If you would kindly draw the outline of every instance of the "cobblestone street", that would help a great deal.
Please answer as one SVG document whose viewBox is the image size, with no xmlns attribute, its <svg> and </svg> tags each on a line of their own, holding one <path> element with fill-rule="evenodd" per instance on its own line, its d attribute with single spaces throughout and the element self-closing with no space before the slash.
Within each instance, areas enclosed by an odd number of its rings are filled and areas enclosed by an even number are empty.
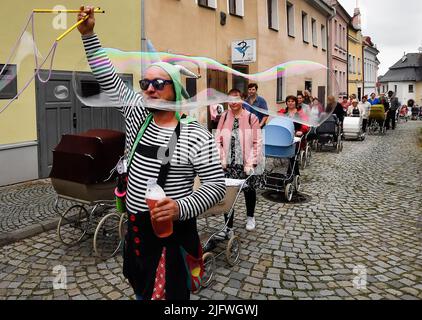
<svg viewBox="0 0 422 320">
<path fill-rule="evenodd" d="M 420 120 L 401 124 L 395 131 L 388 131 L 386 136 L 368 136 L 364 142 L 345 141 L 342 154 L 327 151 L 313 153 L 312 164 L 302 172 L 302 202 L 285 203 L 280 196 L 267 191 L 259 192 L 256 212 L 257 227 L 252 233 L 245 230 L 246 217 L 243 196 L 236 206 L 235 232 L 241 238 L 242 246 L 240 262 L 234 267 L 229 266 L 222 255 L 217 260 L 215 280 L 210 286 L 193 295 L 191 299 L 271 299 L 422 299 L 422 150 L 418 145 L 418 132 L 422 126 Z M 93 256 L 91 239 L 70 248 L 59 242 L 55 229 L 1 247 L 0 256 L 0 299 L 133 299 L 133 292 L 122 274 L 122 259 L 120 255 L 103 262 Z M 55 193 L 47 179 L 26 184 L 0 188 L 0 233 L 14 232 L 57 217 L 54 208 Z M 53 290 L 55 266 L 65 266 L 67 278 L 67 289 Z M 199 220 L 199 231 L 205 222 Z M 212 222 L 223 222 L 223 217 Z"/>
</svg>

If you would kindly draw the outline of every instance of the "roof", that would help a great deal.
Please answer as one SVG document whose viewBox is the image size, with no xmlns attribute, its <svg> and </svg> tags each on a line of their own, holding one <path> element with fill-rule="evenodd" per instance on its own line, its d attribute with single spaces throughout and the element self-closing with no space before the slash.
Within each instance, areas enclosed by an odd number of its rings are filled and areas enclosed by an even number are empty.
<svg viewBox="0 0 422 320">
<path fill-rule="evenodd" d="M 422 53 L 409 53 L 404 56 L 390 68 L 388 72 L 380 79 L 380 82 L 391 82 L 395 81 L 399 82 L 406 81 L 415 81 L 417 82 L 422 81 Z"/>
<path fill-rule="evenodd" d="M 330 6 L 331 6 L 336 9 L 336 14 L 341 15 L 343 15 L 343 17 L 346 21 L 347 19 L 348 24 L 351 22 L 352 18 L 348 12 L 347 11 L 341 4 L 338 0 L 323 0 L 324 2 Z"/>
<path fill-rule="evenodd" d="M 330 16 L 334 15 L 335 11 L 331 5 L 327 3 L 323 0 L 304 0 L 307 2 L 315 8 L 319 10 L 320 12 L 325 14 L 326 16 Z"/>
</svg>

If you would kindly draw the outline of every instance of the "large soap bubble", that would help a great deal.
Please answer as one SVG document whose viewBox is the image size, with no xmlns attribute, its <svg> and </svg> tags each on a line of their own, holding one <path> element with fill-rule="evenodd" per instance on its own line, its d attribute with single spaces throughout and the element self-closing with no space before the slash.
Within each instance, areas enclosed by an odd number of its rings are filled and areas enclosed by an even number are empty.
<svg viewBox="0 0 422 320">
<path fill-rule="evenodd" d="M 84 105 L 94 107 L 137 107 L 138 100 L 133 99 L 133 94 L 128 95 L 127 92 L 135 92 L 143 96 L 143 103 L 146 107 L 163 110 L 178 111 L 189 113 L 209 112 L 210 107 L 221 106 L 228 109 L 228 103 L 241 100 L 228 95 L 228 91 L 232 88 L 240 89 L 244 99 L 248 96 L 248 84 L 256 83 L 258 87 L 258 95 L 266 100 L 268 109 L 264 109 L 248 100 L 243 101 L 244 107 L 253 113 L 271 117 L 291 117 L 290 112 L 285 113 L 287 96 L 309 93 L 305 98 L 305 104 L 300 107 L 301 111 L 292 117 L 293 121 L 316 127 L 326 120 L 333 110 L 336 101 L 329 103 L 327 100 L 328 96 L 338 97 L 338 86 L 333 74 L 326 66 L 312 61 L 290 61 L 276 65 L 261 72 L 248 74 L 238 71 L 238 67 L 231 68 L 216 61 L 205 57 L 194 57 L 158 52 L 149 53 L 135 52 L 126 52 L 115 49 L 105 48 L 89 54 L 89 63 L 87 57 L 82 57 L 74 69 L 73 76 L 73 86 L 76 96 Z M 181 66 L 190 72 L 184 72 L 181 79 L 182 85 L 188 91 L 190 98 L 185 98 L 180 101 L 169 101 L 158 99 L 150 99 L 147 94 L 142 92 L 139 83 L 145 70 L 154 63 L 161 61 Z M 114 72 L 123 80 L 124 86 L 118 83 L 115 77 L 110 77 Z M 103 85 L 101 89 L 96 80 L 101 81 Z M 205 121 L 209 121 L 209 117 L 204 117 Z"/>
</svg>

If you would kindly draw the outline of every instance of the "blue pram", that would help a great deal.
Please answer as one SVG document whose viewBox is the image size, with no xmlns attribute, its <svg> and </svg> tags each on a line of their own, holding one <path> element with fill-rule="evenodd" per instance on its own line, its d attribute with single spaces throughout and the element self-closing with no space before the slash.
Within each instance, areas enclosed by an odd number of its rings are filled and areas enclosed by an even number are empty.
<svg viewBox="0 0 422 320">
<path fill-rule="evenodd" d="M 279 117 L 271 120 L 264 130 L 265 169 L 263 174 L 264 182 L 264 188 L 270 190 L 279 192 L 283 192 L 286 200 L 291 201 L 294 193 L 300 191 L 300 177 L 298 173 L 298 160 L 300 152 L 300 144 L 303 138 L 296 138 L 294 125 L 292 121 L 286 118 Z"/>
</svg>

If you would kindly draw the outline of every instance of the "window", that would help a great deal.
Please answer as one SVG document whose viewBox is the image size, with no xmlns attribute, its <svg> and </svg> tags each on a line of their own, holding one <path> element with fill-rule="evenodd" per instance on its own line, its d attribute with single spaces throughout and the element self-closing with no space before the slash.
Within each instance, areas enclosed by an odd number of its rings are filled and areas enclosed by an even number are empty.
<svg viewBox="0 0 422 320">
<path fill-rule="evenodd" d="M 244 15 L 244 0 L 229 0 L 229 13 L 232 15 L 240 16 L 243 17 Z"/>
<path fill-rule="evenodd" d="M 287 2 L 286 1 L 287 17 L 287 25 L 288 35 L 292 37 L 296 36 L 295 35 L 294 24 L 294 7 L 291 3 Z"/>
<path fill-rule="evenodd" d="M 414 86 L 413 85 L 409 85 L 409 91 L 408 89 L 409 93 L 414 93 Z"/>
<path fill-rule="evenodd" d="M 268 27 L 271 29 L 275 30 L 279 30 L 279 26 L 278 9 L 278 0 L 267 0 L 268 18 Z"/>
<path fill-rule="evenodd" d="M 357 57 L 353 56 L 352 65 L 352 69 L 354 74 L 356 74 L 356 58 Z"/>
<path fill-rule="evenodd" d="M 188 93 L 190 97 L 195 97 L 197 93 L 197 79 L 191 78 L 186 78 L 186 90 Z"/>
<path fill-rule="evenodd" d="M 397 93 L 397 85 L 394 85 L 394 92 Z"/>
<path fill-rule="evenodd" d="M 277 86 L 277 103 L 279 103 L 283 101 L 284 99 L 284 86 L 283 88 L 284 83 L 282 75 L 282 70 L 280 69 L 278 69 Z"/>
<path fill-rule="evenodd" d="M 334 25 L 334 37 L 335 45 L 338 45 L 338 25 L 337 20 L 335 20 Z"/>
<path fill-rule="evenodd" d="M 313 19 L 311 20 L 312 36 L 312 43 L 314 47 L 317 47 L 318 43 L 317 38 L 317 24 L 315 19 Z"/>
<path fill-rule="evenodd" d="M 352 73 L 353 72 L 352 67 L 352 56 L 350 53 L 349 56 L 348 63 L 349 73 Z"/>
<path fill-rule="evenodd" d="M 321 45 L 323 50 L 326 50 L 327 48 L 327 40 L 326 27 L 323 25 L 321 25 Z"/>
<path fill-rule="evenodd" d="M 197 0 L 198 5 L 204 7 L 216 9 L 217 7 L 217 1 L 215 0 Z"/>
<path fill-rule="evenodd" d="M 358 58 L 358 63 L 357 68 L 358 74 L 361 74 L 361 60 L 362 59 Z"/>
<path fill-rule="evenodd" d="M 303 42 L 308 43 L 309 43 L 308 26 L 308 17 L 307 13 L 303 12 L 302 13 L 302 30 Z"/>
<path fill-rule="evenodd" d="M 245 78 L 240 76 L 234 75 L 233 74 L 232 81 L 232 88 L 235 88 L 239 90 L 243 93 L 247 93 L 248 91 L 248 87 L 247 89 L 248 84 L 248 80 Z M 249 66 L 247 65 L 232 65 L 232 69 L 233 69 L 240 72 L 244 74 L 249 74 Z"/>
<path fill-rule="evenodd" d="M 17 65 L 15 64 L 9 64 L 5 69 L 1 75 L 0 73 L 0 99 L 11 99 L 16 96 L 17 92 Z M 3 71 L 2 70 L 5 66 L 4 64 L 0 64 L 0 71 Z M 4 87 L 2 81 L 2 79 L 4 82 Z"/>
</svg>

